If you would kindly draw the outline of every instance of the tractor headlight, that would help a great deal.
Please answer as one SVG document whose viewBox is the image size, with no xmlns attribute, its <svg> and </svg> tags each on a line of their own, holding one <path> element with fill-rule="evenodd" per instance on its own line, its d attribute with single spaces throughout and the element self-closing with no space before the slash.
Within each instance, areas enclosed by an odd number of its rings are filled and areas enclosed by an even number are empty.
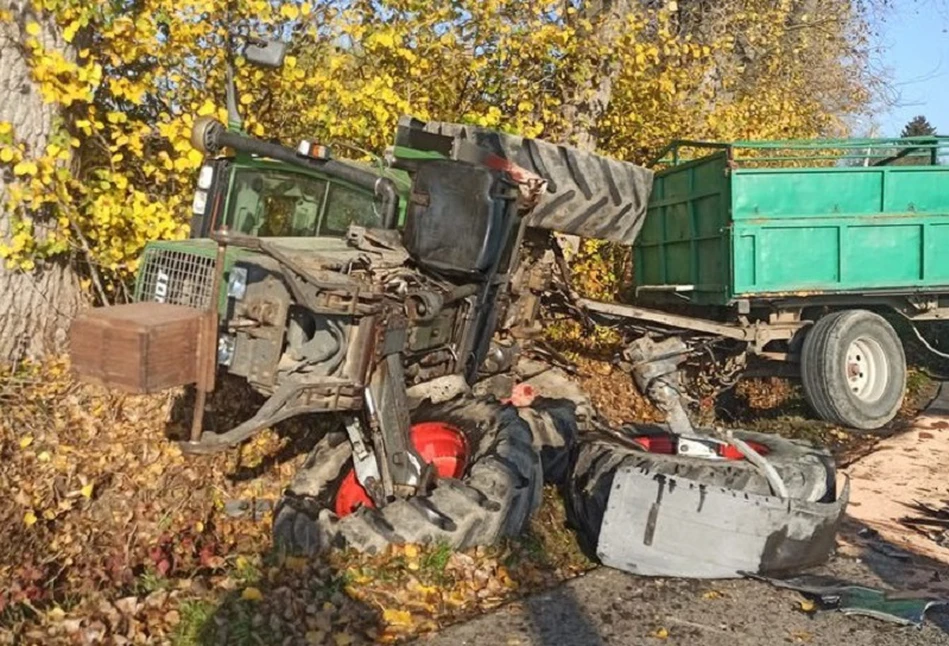
<svg viewBox="0 0 949 646">
<path fill-rule="evenodd" d="M 234 266 L 229 272 L 228 285 L 228 297 L 234 298 L 238 300 L 242 299 L 246 293 L 247 283 L 247 268 Z"/>
<path fill-rule="evenodd" d="M 192 206 L 193 213 L 199 215 L 203 215 L 206 209 L 208 193 L 203 190 L 197 190 L 195 193 Z"/>
<path fill-rule="evenodd" d="M 197 189 L 207 190 L 210 189 L 214 175 L 214 167 L 209 165 L 204 165 L 200 170 L 197 182 Z"/>
</svg>

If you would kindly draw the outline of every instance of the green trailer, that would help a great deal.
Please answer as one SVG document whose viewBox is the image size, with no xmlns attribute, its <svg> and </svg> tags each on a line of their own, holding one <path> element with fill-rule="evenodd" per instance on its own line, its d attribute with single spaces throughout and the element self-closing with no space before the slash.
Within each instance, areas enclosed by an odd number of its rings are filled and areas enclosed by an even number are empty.
<svg viewBox="0 0 949 646">
<path fill-rule="evenodd" d="M 887 424 L 900 408 L 905 390 L 906 362 L 900 338 L 881 313 L 897 311 L 911 322 L 949 317 L 949 176 L 949 167 L 938 164 L 949 140 L 941 137 L 920 138 L 716 143 L 691 141 L 674 141 L 659 158 L 648 210 L 634 249 L 634 304 L 626 307 L 589 304 L 594 308 L 661 324 L 745 341 L 752 354 L 797 365 L 811 406 L 824 420 L 869 430 Z"/>
</svg>

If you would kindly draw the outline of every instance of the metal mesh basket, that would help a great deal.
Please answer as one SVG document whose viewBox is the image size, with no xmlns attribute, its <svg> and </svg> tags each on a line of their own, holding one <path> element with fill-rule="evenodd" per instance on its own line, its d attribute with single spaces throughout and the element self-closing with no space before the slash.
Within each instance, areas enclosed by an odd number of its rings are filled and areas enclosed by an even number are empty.
<svg viewBox="0 0 949 646">
<path fill-rule="evenodd" d="M 203 309 L 207 309 L 210 304 L 214 265 L 214 259 L 189 252 L 162 248 L 147 248 L 144 255 L 142 274 L 136 294 L 136 300 L 161 302 Z"/>
</svg>

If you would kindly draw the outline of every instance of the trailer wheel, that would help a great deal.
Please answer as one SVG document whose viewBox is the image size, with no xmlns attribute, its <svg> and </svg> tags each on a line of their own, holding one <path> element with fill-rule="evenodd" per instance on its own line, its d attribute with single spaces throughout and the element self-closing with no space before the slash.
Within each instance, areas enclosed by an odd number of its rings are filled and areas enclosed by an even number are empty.
<svg viewBox="0 0 949 646">
<path fill-rule="evenodd" d="M 801 369 L 806 400 L 820 417 L 829 422 L 864 430 L 870 430 L 882 427 L 894 418 L 902 404 L 907 374 L 905 354 L 900 338 L 890 324 L 879 315 L 865 310 L 848 310 L 831 314 L 818 320 L 804 339 Z"/>
<path fill-rule="evenodd" d="M 503 537 L 520 533 L 539 504 L 543 479 L 540 460 L 531 442 L 531 432 L 514 407 L 491 401 L 461 398 L 440 405 L 421 405 L 412 416 L 414 424 L 413 439 L 424 435 L 438 444 L 432 460 L 440 474 L 455 473 L 460 461 L 468 464 L 460 478 L 440 477 L 431 492 L 393 501 L 379 509 L 361 495 L 353 476 L 351 447 L 344 434 L 333 434 L 320 441 L 275 508 L 273 529 L 274 545 L 291 552 L 314 554 L 330 548 L 351 548 L 367 552 L 377 552 L 389 544 L 445 542 L 455 549 L 493 544 Z M 464 438 L 460 444 L 447 429 L 460 431 Z"/>
</svg>

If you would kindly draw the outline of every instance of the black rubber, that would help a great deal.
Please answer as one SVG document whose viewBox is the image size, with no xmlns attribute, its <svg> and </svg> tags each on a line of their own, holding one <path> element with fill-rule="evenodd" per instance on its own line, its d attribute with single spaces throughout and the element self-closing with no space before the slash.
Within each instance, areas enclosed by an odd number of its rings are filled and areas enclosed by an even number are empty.
<svg viewBox="0 0 949 646">
<path fill-rule="evenodd" d="M 568 475 L 570 450 L 577 439 L 578 431 L 576 404 L 566 399 L 538 398 L 528 407 L 519 409 L 519 414 L 529 426 L 534 447 L 540 456 L 545 483 L 560 485 L 564 483 Z"/>
<path fill-rule="evenodd" d="M 525 138 L 467 124 L 440 122 L 417 122 L 413 125 L 400 121 L 395 143 L 412 146 L 413 131 L 421 131 L 469 141 L 547 180 L 547 190 L 528 219 L 531 226 L 569 234 L 632 245 L 642 226 L 651 189 L 653 172 L 643 167 L 573 147 L 537 139 Z"/>
<path fill-rule="evenodd" d="M 905 353 L 900 338 L 893 328 L 883 317 L 867 310 L 847 310 L 830 314 L 818 320 L 807 334 L 803 343 L 801 369 L 803 386 L 807 401 L 820 418 L 831 423 L 863 430 L 873 430 L 886 425 L 896 416 L 902 404 L 905 391 L 907 371 Z M 848 383 L 846 372 L 847 349 L 852 342 L 861 337 L 875 340 L 882 348 L 887 360 L 889 377 L 879 398 L 873 402 L 862 401 L 853 393 Z"/>
<path fill-rule="evenodd" d="M 593 428 L 592 424 L 597 415 L 596 411 L 587 395 L 572 378 L 561 370 L 555 368 L 544 370 L 524 380 L 522 384 L 531 386 L 538 394 L 530 406 L 520 408 L 519 413 L 530 427 L 534 447 L 540 454 L 546 484 L 562 485 L 568 476 L 570 452 L 579 435 Z"/>
<path fill-rule="evenodd" d="M 338 484 L 351 465 L 351 448 L 344 434 L 329 435 L 317 445 L 275 509 L 273 531 L 275 546 L 291 552 L 314 554 L 330 548 L 351 548 L 370 553 L 383 549 L 387 544 L 444 542 L 456 549 L 493 544 L 503 537 L 516 535 L 521 532 L 540 503 L 543 477 L 539 457 L 532 445 L 530 429 L 513 406 L 465 397 L 438 405 L 423 404 L 412 414 L 413 422 L 442 421 L 454 425 L 465 433 L 469 447 L 469 467 L 462 480 L 440 479 L 428 494 L 393 501 L 381 509 L 362 508 L 340 519 L 332 510 Z"/>
<path fill-rule="evenodd" d="M 587 435 L 578 442 L 571 453 L 570 472 L 566 482 L 564 497 L 568 520 L 577 533 L 582 547 L 590 556 L 595 556 L 600 529 L 612 486 L 613 479 L 618 468 L 628 466 L 650 473 L 674 476 L 712 486 L 719 486 L 751 494 L 774 495 L 764 475 L 748 461 L 712 460 L 682 456 L 650 453 L 640 450 L 604 433 L 596 432 Z M 741 439 L 761 443 L 769 448 L 768 460 L 782 477 L 792 498 L 816 502 L 832 501 L 836 495 L 835 461 L 827 451 L 773 435 L 741 431 L 734 434 Z"/>
</svg>

